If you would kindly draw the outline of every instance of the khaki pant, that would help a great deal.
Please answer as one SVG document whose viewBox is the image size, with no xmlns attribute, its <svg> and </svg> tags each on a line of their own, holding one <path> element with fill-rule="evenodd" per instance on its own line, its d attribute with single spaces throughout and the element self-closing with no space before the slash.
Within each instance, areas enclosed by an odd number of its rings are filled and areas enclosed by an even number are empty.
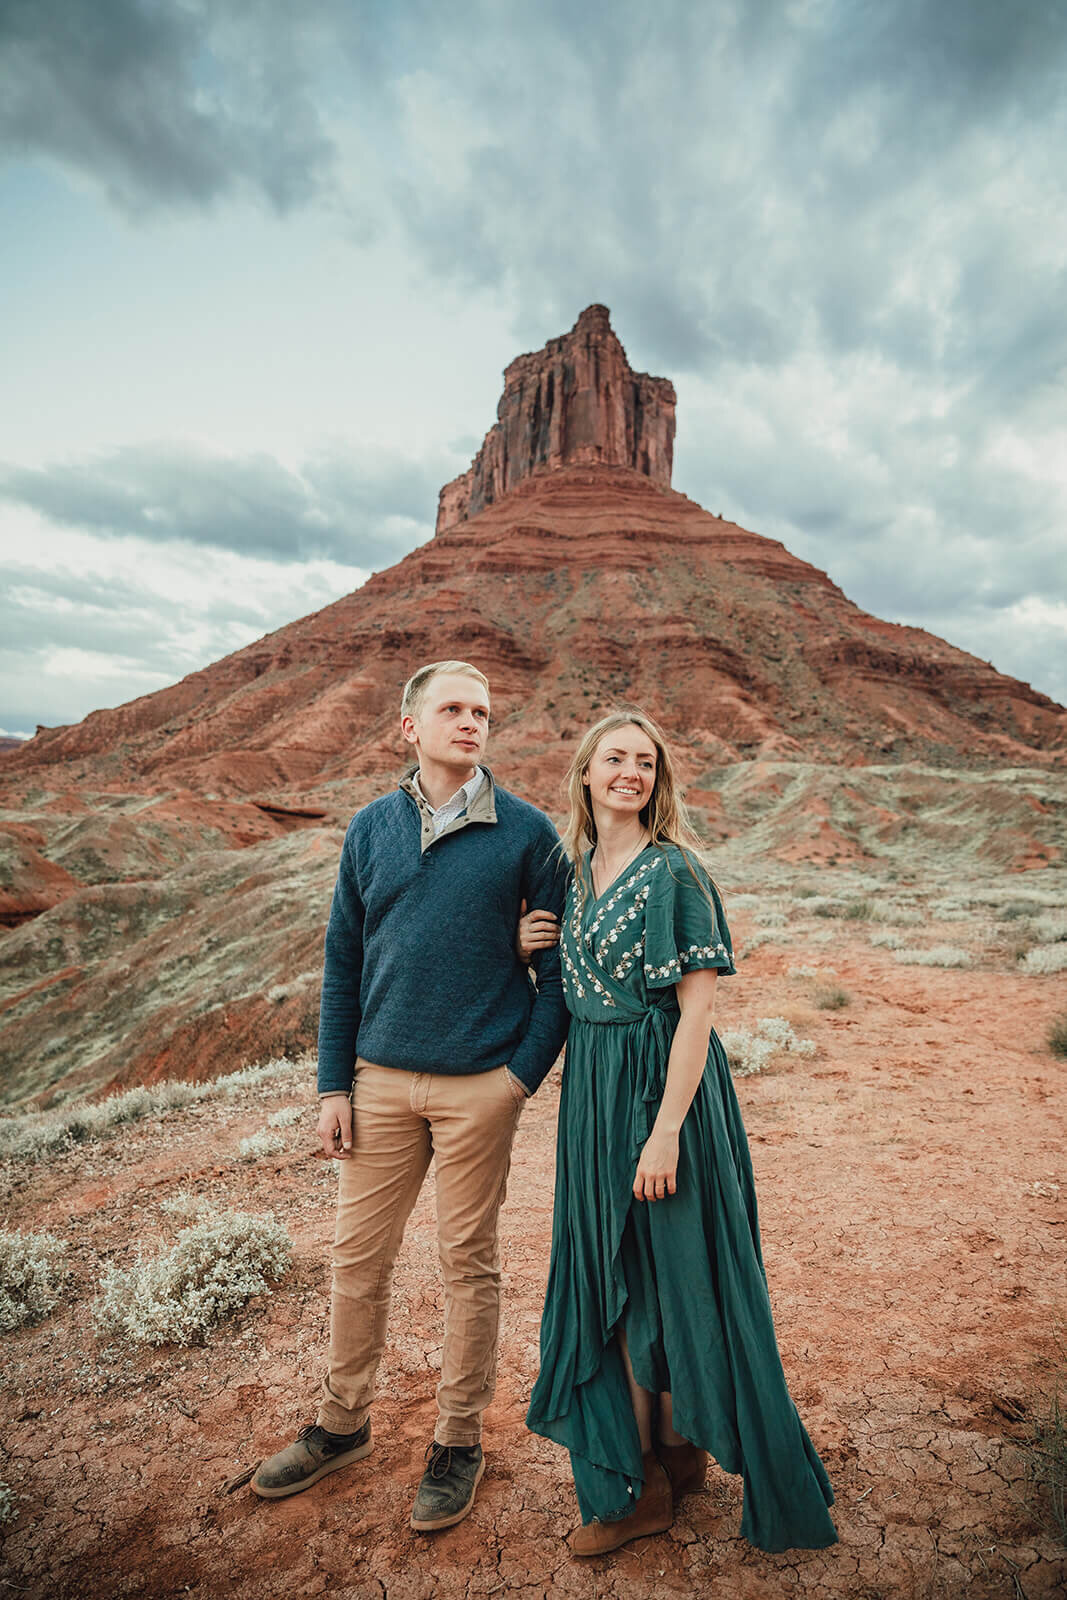
<svg viewBox="0 0 1067 1600">
<path fill-rule="evenodd" d="M 333 1433 L 360 1429 L 373 1400 L 375 1375 L 385 1342 L 393 1269 L 405 1226 L 433 1156 L 435 1164 L 439 1247 L 445 1290 L 445 1322 L 435 1439 L 441 1444 L 470 1445 L 480 1441 L 482 1413 L 492 1398 L 496 1376 L 500 1273 L 497 1225 L 510 1165 L 511 1145 L 525 1097 L 504 1066 L 477 1074 L 446 1076 L 387 1068 L 359 1060 L 353 1088 L 354 1133 L 352 1158 L 339 1163 L 339 1198 L 333 1264 L 329 1365 L 323 1382 L 318 1422 Z"/>
</svg>

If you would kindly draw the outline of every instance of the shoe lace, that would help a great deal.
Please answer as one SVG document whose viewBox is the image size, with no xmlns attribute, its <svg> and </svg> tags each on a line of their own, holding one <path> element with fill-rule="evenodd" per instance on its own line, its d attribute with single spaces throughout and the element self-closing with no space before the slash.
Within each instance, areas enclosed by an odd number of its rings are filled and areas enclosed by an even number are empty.
<svg viewBox="0 0 1067 1600">
<path fill-rule="evenodd" d="M 435 1479 L 445 1478 L 451 1470 L 452 1462 L 452 1447 L 440 1444 L 436 1441 L 432 1441 L 425 1453 L 425 1458 L 428 1462 L 430 1475 Z"/>
</svg>

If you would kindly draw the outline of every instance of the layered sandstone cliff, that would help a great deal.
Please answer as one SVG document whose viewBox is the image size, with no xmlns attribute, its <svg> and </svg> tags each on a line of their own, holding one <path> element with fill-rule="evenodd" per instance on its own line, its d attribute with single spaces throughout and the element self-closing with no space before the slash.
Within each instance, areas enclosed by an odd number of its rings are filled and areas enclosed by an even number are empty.
<svg viewBox="0 0 1067 1600">
<path fill-rule="evenodd" d="M 503 497 L 530 475 L 562 466 L 599 463 L 629 468 L 667 488 L 671 484 L 676 398 L 671 382 L 632 370 L 604 306 L 593 305 L 582 312 L 571 332 L 548 342 L 541 351 L 519 356 L 505 369 L 505 388 L 497 409 L 498 418 L 469 469 L 441 489 L 436 528 L 438 535 L 474 516 Z"/>
</svg>

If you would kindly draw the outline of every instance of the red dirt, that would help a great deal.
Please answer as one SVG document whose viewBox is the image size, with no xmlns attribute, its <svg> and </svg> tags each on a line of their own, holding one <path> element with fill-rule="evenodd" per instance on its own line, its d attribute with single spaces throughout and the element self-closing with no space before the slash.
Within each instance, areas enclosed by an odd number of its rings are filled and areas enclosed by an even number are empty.
<svg viewBox="0 0 1067 1600">
<path fill-rule="evenodd" d="M 765 1075 L 738 1081 L 756 1169 L 769 1285 L 790 1390 L 835 1483 L 838 1546 L 766 1557 L 739 1540 L 740 1482 L 713 1470 L 707 1494 L 685 1500 L 670 1533 L 585 1565 L 570 1559 L 563 1538 L 577 1515 L 564 1452 L 524 1431 L 548 1256 L 558 1069 L 522 1116 L 502 1230 L 506 1281 L 499 1391 L 485 1425 L 488 1469 L 470 1519 L 439 1537 L 413 1535 L 405 1521 L 433 1423 L 441 1312 L 431 1189 L 420 1199 L 401 1258 L 372 1457 L 291 1500 L 267 1505 L 221 1485 L 312 1417 L 325 1336 L 333 1178 L 311 1151 L 308 1125 L 288 1130 L 291 1153 L 247 1166 L 235 1161 L 237 1143 L 280 1104 L 311 1101 L 310 1078 L 267 1085 L 235 1103 L 212 1101 L 34 1169 L 13 1169 L 7 1209 L 14 1226 L 50 1228 L 72 1241 L 76 1270 L 69 1306 L 37 1328 L 5 1336 L 3 1477 L 20 1497 L 18 1519 L 1 1530 L 6 1592 L 28 1596 L 337 1595 L 353 1600 L 572 1595 L 595 1600 L 714 1594 L 741 1600 L 1010 1600 L 1051 1600 L 1067 1587 L 1067 1554 L 1038 1532 L 1021 1502 L 1020 1417 L 1053 1389 L 1063 1314 L 1067 1109 L 1063 1070 L 1042 1042 L 1059 997 L 1055 979 L 906 968 L 840 925 L 830 959 L 853 1001 L 838 1014 L 811 1009 L 806 982 L 785 975 L 798 953 L 764 948 L 745 960 L 743 978 L 722 988 L 723 1026 L 784 1014 L 820 1048 L 810 1061 L 783 1056 Z M 158 1204 L 181 1187 L 233 1208 L 276 1212 L 294 1237 L 294 1266 L 279 1288 L 211 1335 L 206 1349 L 123 1352 L 102 1363 L 87 1311 L 102 1257 L 122 1263 L 175 1227 Z"/>
</svg>

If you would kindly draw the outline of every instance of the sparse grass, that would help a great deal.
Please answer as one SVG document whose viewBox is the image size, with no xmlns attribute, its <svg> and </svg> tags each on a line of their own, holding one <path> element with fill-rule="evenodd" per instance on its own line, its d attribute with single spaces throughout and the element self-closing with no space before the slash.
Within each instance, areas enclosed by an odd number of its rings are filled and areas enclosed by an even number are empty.
<svg viewBox="0 0 1067 1600">
<path fill-rule="evenodd" d="M 873 907 L 871 902 L 867 900 L 849 901 L 842 912 L 843 917 L 849 920 L 871 920 L 873 913 Z"/>
<path fill-rule="evenodd" d="M 239 1144 L 239 1154 L 242 1161 L 251 1162 L 280 1153 L 286 1148 L 286 1141 L 276 1133 L 263 1129 L 250 1136 L 242 1139 Z"/>
<path fill-rule="evenodd" d="M 942 945 L 924 949 L 910 948 L 898 949 L 895 953 L 895 959 L 904 964 L 950 968 L 967 968 L 973 966 L 973 957 L 969 952 L 957 947 Z"/>
<path fill-rule="evenodd" d="M 835 976 L 835 969 L 829 966 L 819 967 L 808 965 L 803 965 L 789 968 L 787 976 L 791 978 L 804 979 L 815 979 Z"/>
<path fill-rule="evenodd" d="M 788 1053 L 807 1058 L 815 1054 L 816 1047 L 813 1041 L 798 1038 L 791 1024 L 783 1017 L 759 1019 L 754 1030 L 738 1028 L 724 1030 L 720 1036 L 732 1074 L 738 1077 L 752 1075 L 761 1071 L 776 1054 Z"/>
<path fill-rule="evenodd" d="M 17 1512 L 16 1498 L 8 1485 L 0 1481 L 0 1525 L 5 1524 L 15 1519 Z"/>
<path fill-rule="evenodd" d="M 908 937 L 894 929 L 886 929 L 870 933 L 869 942 L 872 946 L 888 948 L 894 950 L 902 950 L 910 947 L 911 942 Z"/>
<path fill-rule="evenodd" d="M 202 1343 L 210 1329 L 281 1278 L 288 1267 L 292 1245 L 288 1233 L 273 1217 L 226 1212 L 214 1219 L 182 1230 L 175 1245 L 157 1257 L 141 1261 L 129 1269 L 110 1268 L 105 1272 L 93 1310 L 99 1333 L 116 1339 L 153 1345 Z"/>
<path fill-rule="evenodd" d="M 1052 1054 L 1062 1059 L 1067 1059 L 1067 1012 L 1063 1012 L 1053 1019 L 1050 1025 L 1047 1037 L 1048 1046 Z"/>
<path fill-rule="evenodd" d="M 0 1333 L 40 1320 L 58 1304 L 68 1273 L 64 1260 L 66 1249 L 65 1242 L 47 1232 L 37 1233 L 5 1230 L 0 1233 Z"/>
<path fill-rule="evenodd" d="M 96 1103 L 82 1103 L 56 1111 L 29 1113 L 0 1120 L 0 1159 L 39 1159 L 49 1153 L 107 1137 L 115 1128 L 162 1115 L 171 1110 L 216 1098 L 232 1099 L 269 1080 L 300 1072 L 303 1066 L 283 1057 L 260 1065 L 250 1066 L 205 1083 L 191 1083 L 180 1080 L 165 1081 L 151 1087 L 136 1087 Z"/>
<path fill-rule="evenodd" d="M 1045 975 L 1067 970 L 1067 944 L 1048 944 L 1035 947 L 1026 952 L 1019 963 L 1020 970 L 1030 975 Z"/>
<path fill-rule="evenodd" d="M 839 986 L 817 987 L 812 997 L 812 1002 L 817 1008 L 825 1010 L 839 1010 L 848 1006 L 851 1002 L 852 997 L 849 992 Z"/>
<path fill-rule="evenodd" d="M 1059 1389 L 1028 1421 L 1026 1435 L 1019 1443 L 1026 1469 L 1027 1501 L 1033 1515 L 1046 1532 L 1063 1543 L 1067 1543 L 1067 1415 L 1061 1402 Z"/>
</svg>

